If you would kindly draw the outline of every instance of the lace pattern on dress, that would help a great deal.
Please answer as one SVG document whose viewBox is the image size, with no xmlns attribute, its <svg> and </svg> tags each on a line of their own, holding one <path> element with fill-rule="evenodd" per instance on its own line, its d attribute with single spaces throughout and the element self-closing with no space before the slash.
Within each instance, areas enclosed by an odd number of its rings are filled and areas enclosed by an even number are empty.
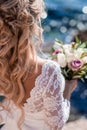
<svg viewBox="0 0 87 130">
<path fill-rule="evenodd" d="M 69 116 L 70 106 L 69 101 L 65 100 L 64 101 L 63 94 L 65 83 L 63 76 L 62 76 L 60 68 L 56 62 L 51 61 L 43 65 L 41 76 L 38 77 L 35 83 L 35 87 L 32 90 L 30 95 L 32 96 L 28 99 L 26 104 L 25 105 L 25 111 L 30 112 L 37 112 L 43 110 L 44 110 L 45 114 L 45 122 L 49 125 L 52 130 L 62 129 L 63 126 L 67 120 Z"/>
</svg>

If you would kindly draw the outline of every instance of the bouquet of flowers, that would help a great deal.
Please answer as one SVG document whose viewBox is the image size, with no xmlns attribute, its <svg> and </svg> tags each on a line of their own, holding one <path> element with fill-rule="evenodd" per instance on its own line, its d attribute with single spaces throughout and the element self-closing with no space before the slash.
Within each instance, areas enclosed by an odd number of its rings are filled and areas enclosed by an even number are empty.
<svg viewBox="0 0 87 130">
<path fill-rule="evenodd" d="M 62 72 L 63 76 L 64 74 L 65 79 L 71 80 L 74 79 L 80 79 L 84 80 L 84 78 L 87 78 L 87 42 L 83 42 L 82 44 L 81 40 L 80 42 L 78 38 L 76 38 L 76 42 L 73 42 L 69 44 L 65 44 L 58 40 L 55 41 L 55 43 L 51 49 L 51 58 L 52 60 L 56 60 L 56 62 L 58 62 L 61 68 Z"/>
</svg>

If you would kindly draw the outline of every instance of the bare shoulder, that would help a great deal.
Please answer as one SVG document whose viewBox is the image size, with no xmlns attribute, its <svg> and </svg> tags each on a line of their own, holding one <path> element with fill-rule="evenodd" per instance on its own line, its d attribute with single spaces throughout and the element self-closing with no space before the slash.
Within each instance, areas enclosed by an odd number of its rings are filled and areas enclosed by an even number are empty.
<svg viewBox="0 0 87 130">
<path fill-rule="evenodd" d="M 47 62 L 47 59 L 43 59 L 39 57 L 37 59 L 38 66 L 41 67 Z"/>
<path fill-rule="evenodd" d="M 56 70 L 60 70 L 59 64 L 55 61 L 46 59 L 38 58 L 38 64 L 39 70 L 43 68 L 44 65 L 45 67 L 44 68 L 49 70 L 50 71 L 54 71 L 56 68 Z"/>
</svg>

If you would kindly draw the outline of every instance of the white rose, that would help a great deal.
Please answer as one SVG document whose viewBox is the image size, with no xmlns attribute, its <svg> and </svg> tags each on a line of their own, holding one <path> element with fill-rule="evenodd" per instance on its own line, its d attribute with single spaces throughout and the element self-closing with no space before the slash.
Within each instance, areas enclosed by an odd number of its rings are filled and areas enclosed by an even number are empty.
<svg viewBox="0 0 87 130">
<path fill-rule="evenodd" d="M 83 52 L 84 52 L 82 48 L 78 48 L 77 50 L 74 50 L 74 54 L 76 58 L 80 58 Z"/>
<path fill-rule="evenodd" d="M 66 57 L 67 62 L 71 62 L 74 58 L 73 50 L 71 44 L 65 44 L 63 47 Z"/>
<path fill-rule="evenodd" d="M 71 44 L 67 44 L 63 45 L 63 47 L 65 54 L 70 53 L 72 52 L 72 48 Z"/>
<path fill-rule="evenodd" d="M 87 62 L 87 56 L 83 57 L 82 60 L 83 64 L 86 64 Z"/>
<path fill-rule="evenodd" d="M 66 50 L 66 48 L 70 48 L 71 49 L 72 48 L 71 44 L 64 44 L 63 46 Z"/>
<path fill-rule="evenodd" d="M 66 65 L 67 64 L 65 55 L 63 53 L 59 53 L 57 56 L 58 62 L 60 66 L 61 67 L 65 67 Z"/>
<path fill-rule="evenodd" d="M 70 62 L 75 59 L 75 55 L 72 53 L 68 53 L 66 54 L 67 62 Z"/>
</svg>

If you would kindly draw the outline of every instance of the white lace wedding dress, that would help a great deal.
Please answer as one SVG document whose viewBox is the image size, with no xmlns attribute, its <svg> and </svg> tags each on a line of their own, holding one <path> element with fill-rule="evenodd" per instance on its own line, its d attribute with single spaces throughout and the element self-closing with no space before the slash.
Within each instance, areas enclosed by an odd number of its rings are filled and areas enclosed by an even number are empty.
<svg viewBox="0 0 87 130">
<path fill-rule="evenodd" d="M 59 65 L 56 62 L 49 60 L 42 66 L 42 71 L 40 75 L 36 78 L 35 85 L 35 87 L 31 90 L 30 95 L 23 107 L 25 114 L 24 121 L 21 127 L 22 127 L 22 130 L 62 130 L 62 128 L 66 122 L 69 116 L 70 108 L 70 102 L 67 100 L 63 98 L 63 94 L 65 83 L 65 81 L 61 73 Z M 8 112 L 4 110 L 1 111 L 2 108 L 0 106 L 0 114 L 2 117 L 5 124 L 1 129 L 2 130 L 19 130 L 17 123 L 20 117 L 20 110 L 16 107 L 12 101 L 11 100 L 10 105 L 11 113 Z M 8 105 L 8 102 L 4 101 L 3 104 L 4 106 Z"/>
</svg>

